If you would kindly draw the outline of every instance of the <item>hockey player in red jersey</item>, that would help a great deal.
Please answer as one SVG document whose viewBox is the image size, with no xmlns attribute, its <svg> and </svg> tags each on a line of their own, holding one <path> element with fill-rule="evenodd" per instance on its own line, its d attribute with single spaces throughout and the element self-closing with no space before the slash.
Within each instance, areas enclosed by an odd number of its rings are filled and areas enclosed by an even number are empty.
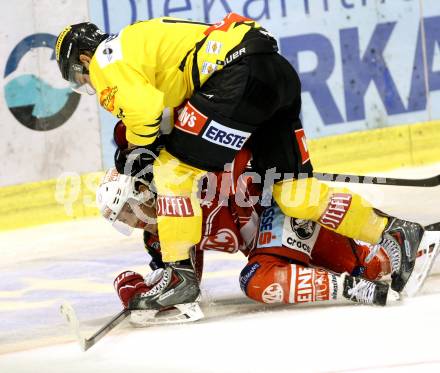
<svg viewBox="0 0 440 373">
<path fill-rule="evenodd" d="M 359 243 L 324 228 L 312 222 L 286 217 L 275 204 L 265 210 L 257 203 L 251 203 L 262 194 L 259 186 L 245 172 L 251 154 L 245 149 L 238 153 L 230 172 L 212 173 L 206 178 L 200 194 L 203 213 L 202 241 L 195 246 L 195 265 L 199 281 L 203 264 L 202 252 L 206 250 L 216 250 L 232 253 L 240 251 L 250 259 L 240 274 L 240 286 L 249 298 L 266 303 L 282 302 L 291 303 L 350 300 L 356 302 L 385 305 L 388 293 L 392 291 L 385 282 L 376 281 L 391 271 L 388 257 L 384 249 L 378 246 L 374 250 L 367 244 Z M 124 306 L 132 310 L 143 309 L 137 305 L 137 299 L 142 299 L 141 294 L 158 291 L 162 286 L 165 273 L 161 260 L 159 240 L 155 234 L 154 220 L 142 223 L 140 218 L 133 218 L 134 211 L 143 211 L 148 218 L 154 214 L 153 207 L 139 207 L 137 203 L 130 209 L 123 207 L 123 215 L 105 201 L 114 201 L 111 184 L 115 185 L 113 190 L 122 191 L 119 203 L 132 198 L 128 196 L 138 184 L 139 191 L 147 191 L 148 182 L 118 174 L 115 169 L 108 171 L 97 193 L 103 215 L 114 223 L 123 220 L 132 226 L 146 229 L 145 245 L 152 257 L 151 267 L 154 271 L 145 278 L 138 273 L 127 271 L 120 274 L 115 280 L 115 287 Z M 210 184 L 215 186 L 215 196 L 207 199 Z M 185 287 L 185 278 L 174 279 Z M 146 198 L 151 206 L 151 195 Z M 171 305 L 179 303 L 172 299 Z M 163 308 L 169 306 L 165 301 Z M 146 199 L 141 197 L 138 202 Z"/>
</svg>

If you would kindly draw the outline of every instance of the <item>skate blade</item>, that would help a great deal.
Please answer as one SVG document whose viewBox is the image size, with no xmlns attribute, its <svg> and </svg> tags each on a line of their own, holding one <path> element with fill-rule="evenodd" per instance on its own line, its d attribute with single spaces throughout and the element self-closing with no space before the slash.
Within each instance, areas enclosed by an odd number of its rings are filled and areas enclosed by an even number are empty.
<svg viewBox="0 0 440 373">
<path fill-rule="evenodd" d="M 398 302 L 402 300 L 402 297 L 400 293 L 395 291 L 391 289 L 391 286 L 388 291 L 387 298 L 387 303 L 386 301 L 387 306 L 390 302 Z"/>
<path fill-rule="evenodd" d="M 170 308 L 159 310 L 132 310 L 130 316 L 130 323 L 136 327 L 141 327 L 165 324 L 170 324 L 192 322 L 204 318 L 204 315 L 198 303 L 193 303 L 179 304 Z"/>
<path fill-rule="evenodd" d="M 436 231 L 425 231 L 424 235 L 420 244 L 413 271 L 403 291 L 406 296 L 411 297 L 415 296 L 421 289 L 425 281 L 428 276 L 438 254 L 440 250 L 440 232 Z"/>
</svg>

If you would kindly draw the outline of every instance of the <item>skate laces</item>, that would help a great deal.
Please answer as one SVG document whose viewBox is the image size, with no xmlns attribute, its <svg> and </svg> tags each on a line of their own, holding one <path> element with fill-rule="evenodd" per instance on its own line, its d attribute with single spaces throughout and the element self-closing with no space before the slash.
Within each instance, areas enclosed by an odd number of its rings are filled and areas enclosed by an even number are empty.
<svg viewBox="0 0 440 373">
<path fill-rule="evenodd" d="M 163 275 L 164 268 L 159 268 L 149 273 L 145 276 L 144 281 L 147 286 L 151 286 L 158 282 Z"/>
<path fill-rule="evenodd" d="M 394 272 L 398 272 L 400 271 L 401 261 L 402 260 L 401 255 L 401 248 L 399 244 L 397 242 L 391 235 L 387 234 L 385 234 L 380 244 L 383 248 L 384 248 L 388 255 L 391 263 L 392 271 Z"/>
<path fill-rule="evenodd" d="M 377 244 L 373 246 L 370 246 L 370 251 L 366 258 L 365 257 L 365 262 L 368 263 L 375 257 L 379 250 L 380 250 L 381 246 L 380 244 Z"/>
<path fill-rule="evenodd" d="M 361 279 L 353 279 L 355 285 L 347 291 L 348 295 L 350 296 L 350 300 L 354 300 L 359 302 L 368 304 L 372 304 L 374 300 L 374 295 L 376 284 L 372 282 Z"/>
<path fill-rule="evenodd" d="M 172 271 L 169 269 L 164 270 L 162 269 L 160 281 L 155 284 L 149 291 L 143 294 L 143 296 L 152 296 L 156 295 L 161 292 L 168 286 Z M 153 272 L 152 273 L 159 271 L 160 269 Z"/>
</svg>

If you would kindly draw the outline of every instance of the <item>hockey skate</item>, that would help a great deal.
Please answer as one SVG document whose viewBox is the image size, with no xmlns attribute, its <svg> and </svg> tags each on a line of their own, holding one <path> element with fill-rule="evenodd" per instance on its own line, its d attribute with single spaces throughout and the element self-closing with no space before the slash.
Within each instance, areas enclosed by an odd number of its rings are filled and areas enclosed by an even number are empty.
<svg viewBox="0 0 440 373">
<path fill-rule="evenodd" d="M 422 289 L 423 285 L 431 270 L 440 250 L 440 231 L 425 231 L 423 238 L 416 256 L 415 266 L 413 272 L 406 285 L 404 290 L 404 294 L 410 297 L 415 296 Z"/>
<path fill-rule="evenodd" d="M 401 292 L 405 287 L 411 275 L 415 265 L 416 255 L 421 243 L 424 233 L 423 227 L 419 224 L 390 217 L 388 224 L 383 233 L 381 242 L 379 243 L 386 251 L 390 259 L 392 271 L 391 278 L 391 287 L 394 291 Z"/>
<path fill-rule="evenodd" d="M 198 303 L 200 296 L 200 291 L 199 284 L 194 269 L 190 264 L 182 263 L 167 263 L 165 268 L 154 271 L 152 278 L 146 280 L 147 286 L 149 283 L 154 284 L 149 291 L 139 294 L 132 299 L 129 304 L 131 323 L 137 326 L 144 326 L 158 324 L 195 321 L 204 317 L 203 313 Z"/>
<path fill-rule="evenodd" d="M 349 300 L 358 303 L 371 304 L 383 306 L 386 306 L 388 295 L 390 300 L 395 300 L 399 299 L 398 293 L 390 289 L 388 283 L 377 281 L 371 281 L 345 274 L 343 285 L 343 296 Z"/>
</svg>

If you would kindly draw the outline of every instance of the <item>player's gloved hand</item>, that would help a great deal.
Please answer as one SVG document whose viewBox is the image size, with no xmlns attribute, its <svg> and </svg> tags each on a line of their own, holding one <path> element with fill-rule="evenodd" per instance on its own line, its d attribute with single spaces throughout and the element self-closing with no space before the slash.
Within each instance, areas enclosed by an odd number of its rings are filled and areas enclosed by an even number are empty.
<svg viewBox="0 0 440 373">
<path fill-rule="evenodd" d="M 126 138 L 126 127 L 124 123 L 120 119 L 116 124 L 114 128 L 113 137 L 114 141 L 118 148 L 122 150 L 128 148 L 128 142 Z"/>
<path fill-rule="evenodd" d="M 115 167 L 120 174 L 124 174 L 129 176 L 144 177 L 150 171 L 149 167 L 154 161 L 155 157 L 153 153 L 147 148 L 141 147 L 126 149 L 121 149 L 117 148 L 115 152 L 114 157 Z"/>
<path fill-rule="evenodd" d="M 117 292 L 120 299 L 124 307 L 127 308 L 130 300 L 136 295 L 142 293 L 149 291 L 151 289 L 146 284 L 143 277 L 138 273 L 131 271 L 124 271 L 115 278 L 114 283 L 114 287 Z"/>
<path fill-rule="evenodd" d="M 117 147 L 114 157 L 115 166 L 118 172 L 125 175 L 145 178 L 147 180 L 151 181 L 152 175 L 152 164 L 165 144 L 166 136 L 163 135 L 156 138 L 156 139 L 152 144 L 141 147 L 121 149 Z"/>
<path fill-rule="evenodd" d="M 131 271 L 125 271 L 120 274 L 115 278 L 114 283 L 114 287 L 117 292 L 120 299 L 124 307 L 124 308 L 128 308 L 130 302 L 136 295 L 148 292 L 150 290 L 163 278 L 164 268 L 159 268 L 149 273 L 144 279 L 142 275 L 138 273 Z"/>
</svg>

